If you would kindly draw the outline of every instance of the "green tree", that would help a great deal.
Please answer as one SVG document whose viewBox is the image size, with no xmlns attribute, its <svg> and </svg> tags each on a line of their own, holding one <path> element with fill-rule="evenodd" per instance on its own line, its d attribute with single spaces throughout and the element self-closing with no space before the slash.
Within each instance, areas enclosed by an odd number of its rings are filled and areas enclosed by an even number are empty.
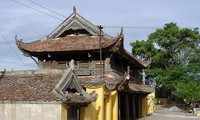
<svg viewBox="0 0 200 120">
<path fill-rule="evenodd" d="M 163 29 L 158 29 L 154 32 L 149 35 L 147 40 L 138 40 L 130 44 L 132 47 L 132 54 L 139 58 L 139 59 L 146 60 L 152 59 L 152 64 L 151 68 L 147 71 L 149 75 L 153 76 L 156 80 L 157 84 L 156 90 L 159 97 L 166 97 L 171 95 L 172 93 L 186 100 L 190 101 L 191 96 L 196 96 L 195 100 L 200 100 L 200 94 L 197 95 L 191 92 L 189 93 L 191 94 L 190 98 L 186 97 L 189 90 L 185 89 L 189 86 L 192 89 L 200 89 L 200 82 L 199 78 L 200 74 L 200 36 L 199 32 L 197 28 L 193 29 L 185 28 L 179 28 L 176 23 L 169 23 L 164 25 Z"/>
</svg>

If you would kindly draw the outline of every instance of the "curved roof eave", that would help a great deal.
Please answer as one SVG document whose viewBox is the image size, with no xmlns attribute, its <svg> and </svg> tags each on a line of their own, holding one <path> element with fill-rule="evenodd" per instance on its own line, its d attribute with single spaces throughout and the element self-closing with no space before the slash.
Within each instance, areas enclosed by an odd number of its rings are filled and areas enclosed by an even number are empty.
<svg viewBox="0 0 200 120">
<path fill-rule="evenodd" d="M 136 58 L 132 55 L 131 56 L 131 52 L 130 54 L 127 50 L 124 49 L 124 38 L 123 33 L 120 34 L 121 38 L 121 39 L 115 49 L 115 51 L 122 55 L 123 56 L 130 60 L 134 63 L 137 63 L 142 69 L 147 68 L 148 65 L 144 65 L 140 60 Z"/>
<path fill-rule="evenodd" d="M 45 51 L 45 49 L 40 51 L 38 49 L 34 50 L 27 49 L 32 45 L 37 46 L 39 44 L 45 42 L 45 41 L 40 41 L 29 43 L 25 43 L 21 40 L 17 38 L 17 35 L 16 37 L 16 44 L 19 49 L 24 53 L 27 54 L 39 53 L 43 53 L 58 52 L 73 52 L 88 51 L 95 51 L 100 49 L 96 47 L 97 48 L 85 49 L 76 49 L 70 50 L 56 51 L 58 50 Z M 120 39 L 119 35 L 118 38 L 117 36 L 114 40 L 113 38 L 113 41 L 109 40 L 111 41 L 107 43 L 101 48 L 103 49 L 112 48 Z M 76 45 L 75 48 L 77 47 Z M 49 40 L 45 40 L 47 41 Z"/>
</svg>

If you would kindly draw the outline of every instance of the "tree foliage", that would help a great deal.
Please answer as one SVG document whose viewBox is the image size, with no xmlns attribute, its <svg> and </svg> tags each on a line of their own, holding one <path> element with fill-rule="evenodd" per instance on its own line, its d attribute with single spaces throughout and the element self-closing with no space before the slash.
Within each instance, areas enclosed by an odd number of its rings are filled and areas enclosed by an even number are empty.
<svg viewBox="0 0 200 120">
<path fill-rule="evenodd" d="M 145 60 L 152 60 L 152 66 L 147 72 L 156 79 L 157 83 L 157 90 L 158 94 L 162 92 L 163 95 L 168 95 L 172 92 L 178 96 L 190 101 L 190 100 L 194 99 L 200 101 L 200 94 L 195 94 L 199 91 L 189 92 L 191 89 L 198 90 L 200 89 L 200 36 L 199 32 L 197 28 L 193 29 L 185 28 L 179 28 L 176 23 L 166 23 L 162 29 L 158 29 L 154 32 L 149 35 L 147 40 L 138 40 L 130 44 L 132 47 L 132 51 L 133 55 L 134 55 L 140 59 Z"/>
</svg>

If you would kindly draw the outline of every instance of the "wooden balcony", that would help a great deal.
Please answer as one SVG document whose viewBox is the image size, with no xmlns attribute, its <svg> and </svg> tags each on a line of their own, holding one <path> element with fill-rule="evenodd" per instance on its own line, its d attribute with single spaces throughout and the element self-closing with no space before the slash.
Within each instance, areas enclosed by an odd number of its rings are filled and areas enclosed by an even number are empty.
<svg viewBox="0 0 200 120">
<path fill-rule="evenodd" d="M 100 61 L 96 61 L 92 60 L 93 61 L 74 61 L 75 68 L 74 68 L 76 75 L 83 76 L 96 76 L 100 75 Z M 117 65 L 115 65 L 111 67 L 110 63 L 105 63 L 107 62 L 103 61 L 102 64 L 103 75 L 110 74 L 108 73 L 113 72 L 121 76 L 123 76 L 126 71 L 127 68 L 122 68 L 121 66 Z M 71 61 L 60 61 L 56 62 L 45 62 L 41 63 L 43 64 L 41 68 L 44 69 L 65 69 L 69 68 L 69 62 Z M 133 70 L 132 69 L 130 75 L 130 78 L 131 76 L 130 80 L 136 80 L 134 79 L 138 77 L 134 74 Z M 54 63 L 56 65 L 51 65 Z M 54 66 L 55 66 L 55 68 L 51 67 Z"/>
<path fill-rule="evenodd" d="M 96 76 L 100 75 L 100 61 L 74 61 L 75 68 L 74 68 L 76 75 L 81 76 Z M 108 73 L 113 72 L 121 76 L 123 76 L 126 70 L 125 69 L 127 68 L 123 68 L 117 65 L 116 65 L 113 67 L 105 67 L 107 66 L 111 66 L 109 65 L 105 65 L 105 63 L 103 60 L 102 65 L 103 75 L 110 74 Z M 69 68 L 69 62 L 71 61 L 59 61 L 57 62 L 56 63 L 55 68 L 53 68 L 54 69 L 65 69 Z M 53 65 L 50 65 L 53 63 L 49 62 L 43 62 L 43 69 L 52 69 Z M 134 79 L 132 75 L 131 73 L 131 78 Z"/>
</svg>

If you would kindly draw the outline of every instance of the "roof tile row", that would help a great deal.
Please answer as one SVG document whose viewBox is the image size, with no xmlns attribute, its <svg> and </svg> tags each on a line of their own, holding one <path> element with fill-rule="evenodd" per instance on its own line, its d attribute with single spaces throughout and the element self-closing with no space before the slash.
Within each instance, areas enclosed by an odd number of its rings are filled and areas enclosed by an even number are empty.
<svg viewBox="0 0 200 120">
<path fill-rule="evenodd" d="M 53 40 L 43 40 L 33 43 L 26 44 L 21 41 L 17 41 L 17 46 L 21 49 L 26 51 L 35 52 L 48 52 L 65 51 L 77 51 L 90 50 L 94 50 L 99 49 L 99 37 L 97 36 L 78 35 L 77 35 L 73 35 L 71 36 L 67 36 L 63 37 Z M 103 37 L 102 36 L 101 45 L 102 43 L 102 48 L 105 48 L 110 46 L 116 42 L 116 40 L 111 39 Z"/>
</svg>

